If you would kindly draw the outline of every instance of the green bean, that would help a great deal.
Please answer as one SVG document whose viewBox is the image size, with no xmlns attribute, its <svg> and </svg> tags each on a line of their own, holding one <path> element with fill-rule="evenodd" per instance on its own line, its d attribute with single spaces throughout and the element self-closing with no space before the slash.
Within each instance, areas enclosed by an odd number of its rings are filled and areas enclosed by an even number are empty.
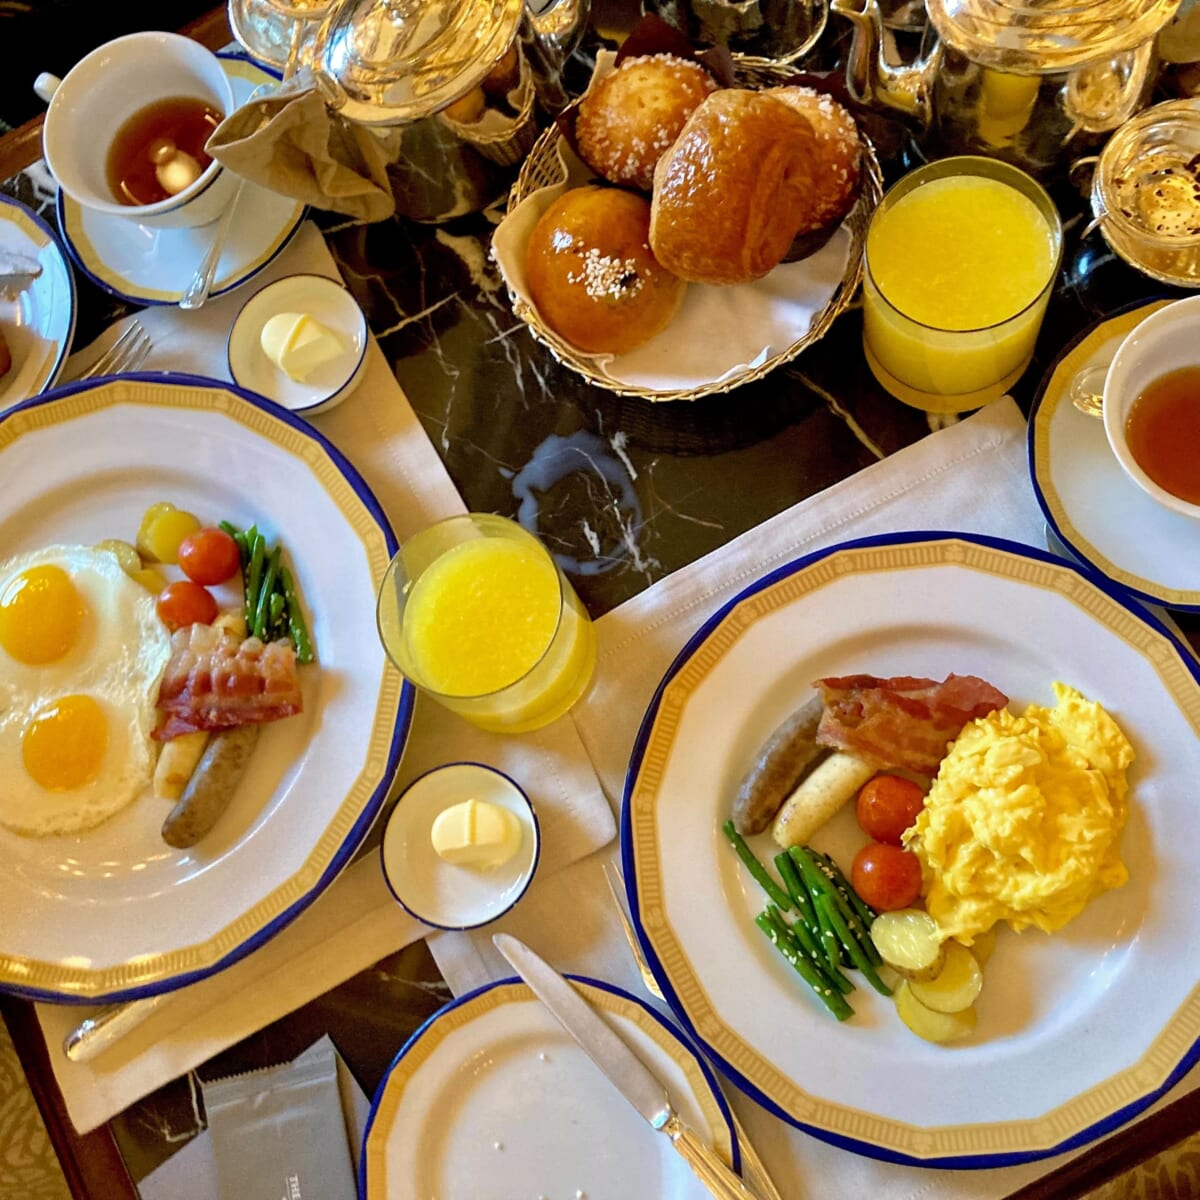
<svg viewBox="0 0 1200 1200">
<path fill-rule="evenodd" d="M 773 918 L 770 909 L 762 911 L 756 919 L 756 924 L 794 969 L 801 976 L 831 1013 L 840 1021 L 852 1016 L 853 1010 L 843 997 L 790 941 L 786 928 L 780 925 L 781 918 Z"/>
<path fill-rule="evenodd" d="M 278 545 L 271 551 L 257 604 L 252 632 L 254 636 L 260 640 L 265 640 L 267 629 L 267 619 L 270 597 L 273 592 L 280 564 L 281 550 Z"/>
<path fill-rule="evenodd" d="M 815 901 L 833 886 L 812 859 L 804 847 L 792 846 L 789 851 L 794 863 L 799 869 L 804 882 L 809 891 L 813 901 L 818 925 L 821 931 L 821 943 L 832 965 L 840 968 L 845 961 L 841 952 L 840 941 L 833 927 Z"/>
<path fill-rule="evenodd" d="M 868 929 L 877 915 L 873 909 L 863 901 L 832 857 L 813 851 L 812 853 L 824 862 L 835 885 L 845 894 L 864 926 Z"/>
<path fill-rule="evenodd" d="M 315 652 L 291 574 L 287 567 L 283 565 L 280 569 L 280 577 L 286 606 L 289 630 L 297 655 L 297 661 L 303 665 L 313 661 Z"/>
<path fill-rule="evenodd" d="M 727 820 L 723 826 L 723 832 L 752 876 L 760 885 L 774 904 L 781 910 L 785 912 L 792 908 L 790 897 L 773 879 L 735 828 L 732 820 Z"/>
<path fill-rule="evenodd" d="M 253 526 L 247 533 L 248 542 L 251 548 L 251 558 L 245 581 L 245 617 L 248 632 L 252 632 L 260 590 L 264 555 L 265 557 L 265 542 Z"/>
<path fill-rule="evenodd" d="M 882 995 L 891 997 L 892 989 L 880 978 L 861 945 L 847 927 L 844 918 L 832 896 L 827 893 L 823 893 L 814 900 L 819 914 L 823 911 L 839 937 L 843 942 L 854 964 L 862 973 L 873 988 Z"/>
<path fill-rule="evenodd" d="M 776 868 L 782 878 L 793 905 L 802 918 L 810 924 L 815 924 L 816 917 L 808 891 L 800 877 L 798 870 L 787 851 L 781 851 L 774 859 Z"/>
<path fill-rule="evenodd" d="M 855 984 L 837 967 L 830 963 L 820 944 L 820 934 L 802 920 L 787 923 L 781 915 L 780 920 L 784 921 L 785 927 L 795 943 L 807 954 L 822 974 L 843 994 L 848 994 L 855 989 Z"/>
<path fill-rule="evenodd" d="M 285 612 L 286 604 L 284 596 L 279 591 L 273 591 L 269 597 L 268 622 L 268 627 L 273 636 L 280 631 L 280 626 Z"/>
</svg>

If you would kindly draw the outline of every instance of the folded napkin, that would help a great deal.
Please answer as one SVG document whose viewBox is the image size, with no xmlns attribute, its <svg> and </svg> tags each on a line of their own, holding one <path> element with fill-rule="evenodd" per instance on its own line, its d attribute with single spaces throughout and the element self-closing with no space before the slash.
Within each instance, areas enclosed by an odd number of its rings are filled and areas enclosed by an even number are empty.
<svg viewBox="0 0 1200 1200">
<path fill-rule="evenodd" d="M 681 648 L 706 618 L 754 579 L 803 554 L 851 538 L 900 530 L 951 529 L 979 532 L 1042 546 L 1044 524 L 1029 483 L 1025 452 L 1025 423 L 1015 404 L 1007 398 L 775 516 L 702 559 L 664 578 L 597 621 L 598 663 L 595 685 L 572 714 L 614 810 L 618 810 L 626 767 L 640 721 L 661 678 Z M 1069 1157 L 991 1171 L 948 1171 L 895 1166 L 844 1151 L 795 1130 L 731 1088 L 726 1092 L 786 1200 L 869 1196 L 876 1200 L 992 1200 L 1042 1175 Z M 644 995 L 634 961 L 624 941 L 602 871 L 603 860 L 618 857 L 608 850 L 561 872 L 528 903 L 496 925 L 521 937 L 561 969 L 599 977 Z M 456 994 L 512 973 L 490 944 L 491 926 L 485 934 L 438 935 L 429 942 L 441 970 Z M 1170 1093 L 1170 1100 L 1200 1083 L 1200 1067 Z"/>
<path fill-rule="evenodd" d="M 56 1050 L 63 1038 L 91 1010 L 74 1006 L 37 1005 L 55 1074 L 74 1126 L 86 1133 L 149 1092 L 429 932 L 395 903 L 383 882 L 376 854 L 359 859 L 293 924 L 235 966 L 166 997 L 143 1023 L 90 1063 L 74 1065 Z M 537 733 L 508 738 L 485 733 L 423 698 L 418 701 L 397 787 L 438 764 L 465 758 L 495 765 L 526 786 L 538 812 L 544 845 L 537 878 L 522 903 L 528 902 L 554 873 L 612 840 L 615 824 L 573 724 L 564 718 Z M 463 503 L 378 347 L 371 342 L 367 375 L 355 395 L 312 422 L 348 456 L 370 485 L 402 539 L 434 520 L 463 511 Z M 314 272 L 336 277 L 336 268 L 318 230 L 306 223 L 289 249 L 246 289 L 189 313 L 167 306 L 138 314 L 155 345 L 143 370 L 170 369 L 227 378 L 225 335 L 249 292 L 287 274 Z M 120 333 L 116 328 L 70 360 L 67 375 L 74 378 Z"/>
<path fill-rule="evenodd" d="M 228 169 L 260 185 L 315 207 L 336 211 L 364 221 L 381 221 L 395 213 L 395 203 L 386 168 L 397 138 L 385 139 L 329 111 L 307 68 L 282 85 L 278 91 L 242 105 L 217 126 L 205 149 Z"/>
</svg>

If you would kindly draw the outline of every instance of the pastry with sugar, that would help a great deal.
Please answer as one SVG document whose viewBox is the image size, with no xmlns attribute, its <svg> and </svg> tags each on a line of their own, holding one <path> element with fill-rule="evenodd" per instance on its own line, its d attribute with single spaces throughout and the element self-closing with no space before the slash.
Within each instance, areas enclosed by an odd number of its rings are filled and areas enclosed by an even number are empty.
<svg viewBox="0 0 1200 1200">
<path fill-rule="evenodd" d="M 693 112 L 718 87 L 710 73 L 697 63 L 666 53 L 624 59 L 611 73 L 596 81 L 580 102 L 575 125 L 575 135 L 580 156 L 594 170 L 608 181 L 649 191 L 655 167 L 662 154 L 670 147 Z"/>
<path fill-rule="evenodd" d="M 649 246 L 650 204 L 640 195 L 620 188 L 593 186 L 571 189 L 558 198 L 537 221 L 526 249 L 525 272 L 529 296 L 547 325 L 567 342 L 588 354 L 621 354 L 645 343 L 667 326 L 681 304 L 686 284 L 659 264 Z"/>
</svg>

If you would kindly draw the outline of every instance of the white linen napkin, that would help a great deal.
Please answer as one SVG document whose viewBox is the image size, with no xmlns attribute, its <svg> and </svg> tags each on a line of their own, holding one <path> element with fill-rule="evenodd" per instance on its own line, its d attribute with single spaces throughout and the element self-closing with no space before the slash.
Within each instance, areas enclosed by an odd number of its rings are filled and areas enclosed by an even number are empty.
<svg viewBox="0 0 1200 1200">
<path fill-rule="evenodd" d="M 598 620 L 598 664 L 595 685 L 573 714 L 614 810 L 618 810 L 628 759 L 643 715 L 660 680 L 680 649 L 706 618 L 754 579 L 801 555 L 850 538 L 904 530 L 966 530 L 1042 546 L 1044 524 L 1029 482 L 1025 451 L 1025 423 L 1015 404 L 1006 398 L 773 517 L 700 560 L 668 576 Z M 603 861 L 620 857 L 609 849 L 560 873 L 528 904 L 480 934 L 440 934 L 429 942 L 449 986 L 458 994 L 512 972 L 489 942 L 497 927 L 519 936 L 560 969 L 598 977 L 645 995 L 635 964 L 621 932 L 602 871 Z M 1072 1155 L 1000 1170 L 952 1171 L 896 1166 L 851 1153 L 794 1130 L 730 1087 L 726 1091 L 785 1200 L 867 1196 L 881 1200 L 993 1200 L 1048 1172 Z M 1162 1103 L 1200 1085 L 1200 1068 L 1196 1068 Z"/>
<path fill-rule="evenodd" d="M 63 1039 L 92 1009 L 73 1006 L 37 1005 L 55 1074 L 75 1128 L 86 1133 L 140 1098 L 428 932 L 395 903 L 382 880 L 377 854 L 357 861 L 293 924 L 235 966 L 165 997 L 143 1023 L 88 1064 L 71 1063 L 58 1051 Z M 538 812 L 544 846 L 537 877 L 522 903 L 529 901 L 555 872 L 613 840 L 615 824 L 573 723 L 565 718 L 534 734 L 506 738 L 484 732 L 421 697 L 396 787 L 441 763 L 468 758 L 497 766 L 525 786 Z M 343 452 L 371 486 L 402 540 L 432 521 L 464 510 L 463 503 L 378 347 L 371 341 L 367 374 L 357 391 L 334 410 L 311 422 Z M 188 314 L 172 306 L 146 310 L 137 317 L 153 338 L 153 350 L 142 369 L 182 371 L 229 379 L 224 341 L 236 313 L 254 291 L 285 274 L 313 272 L 337 278 L 337 269 L 317 228 L 307 223 L 283 255 L 248 286 Z M 121 331 L 115 328 L 69 361 L 67 376 L 77 377 Z"/>
</svg>

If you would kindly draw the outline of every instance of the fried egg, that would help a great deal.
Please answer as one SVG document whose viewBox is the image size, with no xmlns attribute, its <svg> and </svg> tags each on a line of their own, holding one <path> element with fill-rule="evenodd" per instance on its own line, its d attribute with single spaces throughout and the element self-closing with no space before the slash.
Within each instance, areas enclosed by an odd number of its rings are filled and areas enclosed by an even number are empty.
<svg viewBox="0 0 1200 1200">
<path fill-rule="evenodd" d="M 25 554 L 0 564 L 0 824 L 25 835 L 65 834 L 92 828 L 126 806 L 148 786 L 156 757 L 152 739 L 159 680 L 170 655 L 170 637 L 155 612 L 155 598 L 125 574 L 112 552 L 77 545 L 58 545 Z"/>
</svg>

